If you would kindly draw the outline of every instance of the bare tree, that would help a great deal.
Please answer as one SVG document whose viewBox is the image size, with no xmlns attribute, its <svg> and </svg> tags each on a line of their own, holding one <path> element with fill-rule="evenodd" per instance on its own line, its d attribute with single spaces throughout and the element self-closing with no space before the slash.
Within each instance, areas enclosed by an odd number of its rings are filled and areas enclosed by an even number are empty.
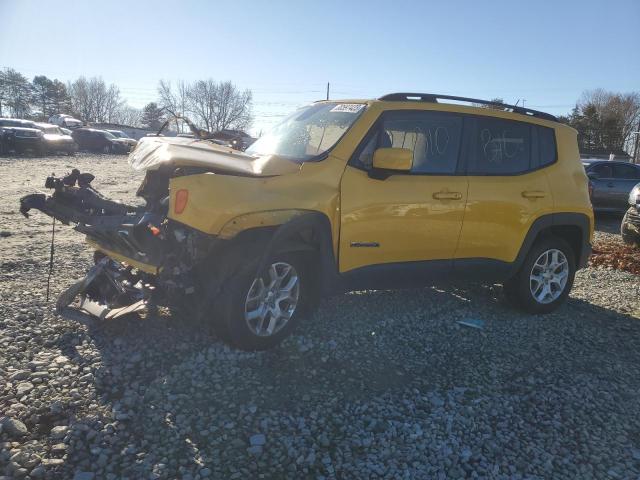
<svg viewBox="0 0 640 480">
<path fill-rule="evenodd" d="M 120 124 L 128 126 L 137 127 L 142 126 L 142 110 L 134 107 L 129 106 L 125 104 L 117 111 L 114 117 L 114 122 Z"/>
<path fill-rule="evenodd" d="M 240 91 L 229 81 L 217 84 L 217 102 L 214 110 L 213 125 L 216 132 L 225 129 L 234 129 L 243 130 L 249 127 L 252 119 L 251 115 L 252 97 L 252 93 L 248 90 Z"/>
<path fill-rule="evenodd" d="M 159 102 L 159 106 L 177 115 L 186 115 L 188 112 L 189 102 L 187 94 L 188 89 L 187 84 L 183 81 L 178 81 L 174 89 L 172 82 L 165 80 L 160 80 L 158 88 L 158 93 L 160 98 Z M 184 124 L 177 119 L 175 119 L 176 132 L 182 133 L 184 129 Z"/>
<path fill-rule="evenodd" d="M 214 132 L 225 129 L 245 129 L 251 124 L 252 116 L 252 93 L 248 90 L 240 91 L 230 82 L 219 82 L 210 79 L 197 81 L 185 87 L 187 104 L 186 109 L 194 118 L 196 122 L 210 132 Z"/>
<path fill-rule="evenodd" d="M 113 84 L 107 86 L 102 78 L 96 77 L 89 79 L 81 77 L 76 80 L 68 84 L 67 88 L 71 103 L 72 111 L 85 121 L 94 122 L 113 122 L 124 103 L 120 98 L 120 93 L 118 88 Z"/>
<path fill-rule="evenodd" d="M 189 109 L 189 113 L 195 117 L 194 121 L 208 131 L 211 132 L 213 127 L 213 119 L 216 101 L 217 101 L 216 82 L 210 79 L 208 80 L 199 80 L 188 86 L 187 94 Z"/>
</svg>

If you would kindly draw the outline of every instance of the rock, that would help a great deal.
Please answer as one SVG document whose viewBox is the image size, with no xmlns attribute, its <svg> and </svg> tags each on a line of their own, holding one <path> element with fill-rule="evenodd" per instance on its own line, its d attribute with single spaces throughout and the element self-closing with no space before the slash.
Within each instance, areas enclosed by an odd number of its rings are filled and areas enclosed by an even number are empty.
<svg viewBox="0 0 640 480">
<path fill-rule="evenodd" d="M 28 430 L 25 424 L 21 421 L 17 419 L 9 417 L 5 417 L 0 420 L 0 424 L 2 424 L 3 430 L 12 438 L 17 438 L 22 437 L 28 434 Z"/>
<path fill-rule="evenodd" d="M 67 447 L 64 443 L 59 443 L 52 446 L 51 449 L 52 452 L 57 453 L 65 452 Z"/>
<path fill-rule="evenodd" d="M 69 427 L 67 426 L 56 426 L 51 429 L 50 436 L 54 439 L 59 439 L 64 438 L 67 432 Z"/>
<path fill-rule="evenodd" d="M 30 374 L 30 372 L 25 370 L 19 370 L 9 375 L 9 379 L 13 381 L 20 381 L 29 378 Z"/>
<path fill-rule="evenodd" d="M 44 467 L 42 466 L 38 466 L 31 470 L 30 474 L 29 474 L 31 478 L 39 479 L 40 478 L 44 478 L 46 471 Z"/>
<path fill-rule="evenodd" d="M 258 445 L 254 445 L 247 448 L 247 452 L 252 455 L 256 456 L 260 456 L 262 454 L 263 448 L 262 446 Z"/>
<path fill-rule="evenodd" d="M 22 382 L 17 385 L 16 392 L 17 396 L 19 397 L 31 391 L 34 387 L 34 385 L 30 382 Z"/>
<path fill-rule="evenodd" d="M 73 478 L 73 480 L 93 480 L 95 476 L 96 475 L 92 472 L 81 471 L 77 472 L 76 472 Z"/>
<path fill-rule="evenodd" d="M 250 437 L 250 444 L 253 446 L 262 446 L 266 444 L 266 436 L 263 434 L 255 434 Z"/>
</svg>

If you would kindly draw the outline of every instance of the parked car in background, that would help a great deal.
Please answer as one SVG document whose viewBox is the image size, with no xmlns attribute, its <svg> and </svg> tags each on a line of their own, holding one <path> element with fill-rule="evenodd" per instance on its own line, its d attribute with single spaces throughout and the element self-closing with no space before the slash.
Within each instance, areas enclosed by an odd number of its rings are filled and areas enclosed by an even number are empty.
<svg viewBox="0 0 640 480">
<path fill-rule="evenodd" d="M 49 123 L 57 125 L 61 127 L 72 129 L 79 128 L 83 126 L 83 122 L 75 118 L 70 115 L 62 114 L 57 114 L 49 117 Z"/>
<path fill-rule="evenodd" d="M 590 182 L 591 199 L 594 211 L 599 212 L 622 213 L 626 211 L 628 206 L 627 202 L 631 191 L 640 180 L 640 166 L 626 162 L 622 162 L 602 160 L 583 160 L 582 162 Z"/>
<path fill-rule="evenodd" d="M 35 123 L 36 127 L 40 129 L 43 133 L 43 137 L 44 151 L 47 153 L 63 153 L 72 154 L 77 151 L 77 146 L 73 139 L 70 135 L 66 134 L 56 125 L 45 123 Z"/>
<path fill-rule="evenodd" d="M 44 152 L 44 147 L 43 132 L 37 127 L 35 123 L 27 120 L 7 118 L 0 118 L 0 153 L 10 153 L 8 152 L 23 153 L 29 151 L 41 156 Z"/>
<path fill-rule="evenodd" d="M 115 136 L 115 137 L 126 141 L 132 149 L 136 146 L 138 142 L 134 139 L 128 136 L 123 132 L 119 130 L 105 130 L 108 132 Z"/>
<path fill-rule="evenodd" d="M 637 183 L 628 196 L 628 201 L 629 207 L 623 218 L 621 226 L 621 235 L 624 242 L 629 245 L 634 245 L 640 248 L 640 183 Z"/>
<path fill-rule="evenodd" d="M 72 131 L 72 136 L 77 145 L 80 150 L 86 150 L 94 152 L 127 154 L 130 149 L 130 145 L 124 140 L 116 137 L 107 131 L 88 128 L 80 128 Z"/>
</svg>

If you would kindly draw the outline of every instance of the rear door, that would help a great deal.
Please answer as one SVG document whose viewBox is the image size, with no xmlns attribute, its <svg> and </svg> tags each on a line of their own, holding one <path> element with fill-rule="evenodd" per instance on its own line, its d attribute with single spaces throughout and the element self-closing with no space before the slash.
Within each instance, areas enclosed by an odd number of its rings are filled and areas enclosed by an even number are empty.
<svg viewBox="0 0 640 480">
<path fill-rule="evenodd" d="M 542 215 L 553 212 L 553 200 L 545 171 L 547 166 L 553 164 L 557 158 L 557 151 L 553 129 L 522 122 L 486 116 L 470 116 L 465 127 L 468 156 L 467 172 L 469 183 L 468 197 L 464 214 L 464 220 L 456 256 L 456 266 L 462 268 L 477 261 L 495 260 L 509 263 L 514 261 L 533 221 Z"/>
</svg>

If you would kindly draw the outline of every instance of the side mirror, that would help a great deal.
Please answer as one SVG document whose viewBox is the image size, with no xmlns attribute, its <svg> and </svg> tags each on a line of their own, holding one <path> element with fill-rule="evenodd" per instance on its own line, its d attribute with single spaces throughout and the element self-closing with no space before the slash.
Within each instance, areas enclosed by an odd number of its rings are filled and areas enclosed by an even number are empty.
<svg viewBox="0 0 640 480">
<path fill-rule="evenodd" d="M 592 180 L 599 179 L 600 177 L 597 173 L 593 172 L 588 172 L 587 174 L 588 178 Z"/>
<path fill-rule="evenodd" d="M 413 154 L 412 150 L 404 148 L 379 148 L 374 152 L 373 161 L 373 169 L 388 170 L 402 172 L 407 172 L 411 170 L 413 161 Z"/>
</svg>

